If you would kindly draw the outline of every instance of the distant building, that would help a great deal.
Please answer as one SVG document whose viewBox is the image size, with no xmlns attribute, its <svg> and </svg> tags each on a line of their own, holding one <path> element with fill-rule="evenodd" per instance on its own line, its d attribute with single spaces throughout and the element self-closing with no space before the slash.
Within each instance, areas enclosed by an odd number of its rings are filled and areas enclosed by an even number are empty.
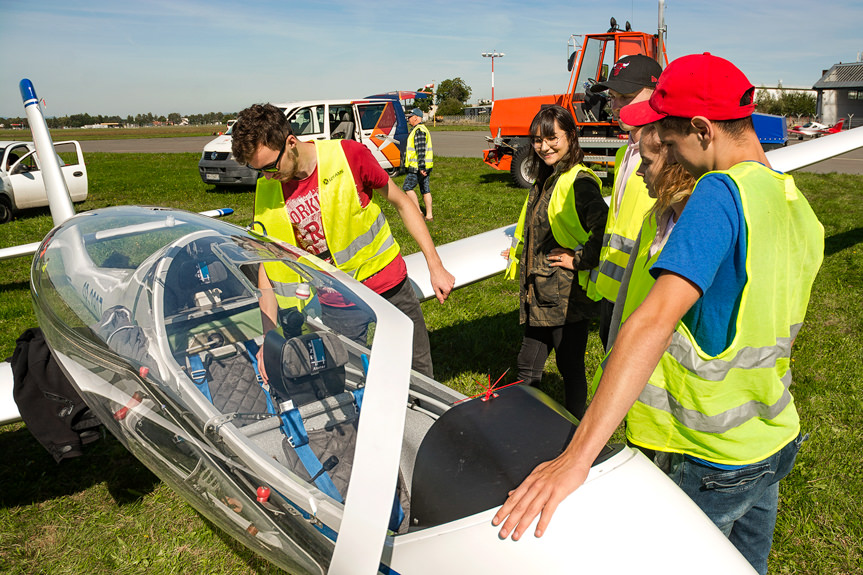
<svg viewBox="0 0 863 575">
<path fill-rule="evenodd" d="M 813 86 L 817 94 L 816 113 L 823 123 L 833 124 L 842 118 L 849 118 L 848 127 L 863 125 L 863 62 L 860 54 L 857 63 L 838 63 L 828 70 L 824 71 L 821 77 Z"/>
<path fill-rule="evenodd" d="M 483 119 L 488 120 L 492 109 L 492 105 L 480 105 L 476 106 L 468 106 L 464 108 L 464 114 L 466 117 L 478 120 Z"/>
</svg>

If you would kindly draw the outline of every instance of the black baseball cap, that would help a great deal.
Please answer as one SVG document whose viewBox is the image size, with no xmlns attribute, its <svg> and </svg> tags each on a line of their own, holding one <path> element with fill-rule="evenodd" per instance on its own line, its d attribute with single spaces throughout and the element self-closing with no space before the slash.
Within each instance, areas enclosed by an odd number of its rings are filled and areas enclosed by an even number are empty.
<svg viewBox="0 0 863 575">
<path fill-rule="evenodd" d="M 622 58 L 615 63 L 607 80 L 597 83 L 590 87 L 591 92 L 600 92 L 611 89 L 622 94 L 628 94 L 636 92 L 645 87 L 654 88 L 662 72 L 661 68 L 657 61 L 645 55 L 630 55 Z"/>
</svg>

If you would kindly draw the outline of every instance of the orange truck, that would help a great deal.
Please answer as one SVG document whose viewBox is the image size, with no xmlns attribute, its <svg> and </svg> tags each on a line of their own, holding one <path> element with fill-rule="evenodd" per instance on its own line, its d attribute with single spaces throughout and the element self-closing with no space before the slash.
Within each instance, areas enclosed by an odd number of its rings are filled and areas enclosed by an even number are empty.
<svg viewBox="0 0 863 575">
<path fill-rule="evenodd" d="M 626 137 L 612 117 L 606 93 L 592 93 L 587 90 L 592 84 L 605 80 L 614 62 L 627 55 L 643 54 L 655 59 L 664 67 L 668 61 L 665 49 L 664 2 L 659 2 L 659 26 L 656 34 L 632 31 L 628 21 L 622 31 L 612 17 L 610 29 L 605 33 L 571 36 L 568 45 L 568 69 L 571 73 L 566 93 L 560 94 L 498 100 L 494 102 L 490 122 L 491 137 L 486 138 L 493 147 L 483 152 L 485 163 L 498 170 L 509 170 L 516 185 L 529 188 L 532 182 L 526 172 L 526 161 L 532 151 L 529 138 L 529 127 L 534 116 L 544 106 L 557 104 L 566 108 L 573 114 L 579 129 L 579 144 L 585 150 L 585 163 L 612 166 L 617 149 L 626 144 Z"/>
</svg>

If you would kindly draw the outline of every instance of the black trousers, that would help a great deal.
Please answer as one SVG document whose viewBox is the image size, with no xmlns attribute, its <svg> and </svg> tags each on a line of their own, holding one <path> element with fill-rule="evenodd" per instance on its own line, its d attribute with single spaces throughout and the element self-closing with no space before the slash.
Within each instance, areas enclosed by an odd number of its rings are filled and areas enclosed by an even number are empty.
<svg viewBox="0 0 863 575">
<path fill-rule="evenodd" d="M 583 417 L 586 408 L 587 386 L 584 359 L 588 335 L 590 320 L 583 320 L 578 322 L 552 327 L 538 327 L 526 325 L 524 337 L 517 361 L 519 379 L 523 379 L 525 384 L 535 386 L 540 382 L 547 357 L 553 348 L 556 353 L 556 364 L 563 379 L 565 392 L 565 408 L 579 419 Z"/>
<path fill-rule="evenodd" d="M 410 282 L 406 278 L 401 283 L 380 295 L 386 299 L 411 319 L 413 323 L 413 350 L 412 369 L 429 377 L 433 377 L 433 369 L 428 332 L 419 302 Z M 368 332 L 369 324 L 375 319 L 368 313 L 359 307 L 336 307 L 328 306 L 321 304 L 323 322 L 343 335 L 364 346 L 368 345 Z"/>
</svg>

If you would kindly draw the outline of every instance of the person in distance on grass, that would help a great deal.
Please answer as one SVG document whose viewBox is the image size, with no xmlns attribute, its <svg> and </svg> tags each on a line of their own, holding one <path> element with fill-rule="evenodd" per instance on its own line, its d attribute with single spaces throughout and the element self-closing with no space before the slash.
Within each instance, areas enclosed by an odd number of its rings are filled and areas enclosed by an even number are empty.
<svg viewBox="0 0 863 575">
<path fill-rule="evenodd" d="M 330 262 L 391 302 L 414 321 L 413 369 L 431 377 L 433 373 L 428 334 L 418 300 L 407 277 L 406 265 L 384 215 L 372 198 L 375 191 L 397 209 L 408 231 L 416 241 L 427 261 L 431 282 L 438 300 L 443 303 L 454 286 L 454 277 L 444 268 L 420 213 L 388 176 L 364 145 L 352 140 L 302 142 L 294 135 L 285 114 L 275 106 L 256 104 L 240 112 L 233 128 L 232 151 L 237 161 L 262 172 L 263 177 L 258 179 L 255 197 L 255 223 L 265 234 L 297 246 Z M 339 324 L 339 331 L 364 344 L 370 319 L 365 312 L 355 314 L 342 306 L 332 310 L 331 320 Z M 264 310 L 275 326 L 276 309 Z M 322 306 L 323 313 L 333 306 Z"/>
<path fill-rule="evenodd" d="M 425 208 L 425 221 L 433 221 L 432 197 L 430 191 L 429 181 L 434 162 L 432 142 L 430 133 L 423 123 L 423 113 L 421 109 L 415 108 L 408 113 L 408 122 L 412 128 L 408 138 L 405 159 L 405 165 L 408 171 L 403 184 L 403 190 L 419 210 L 419 202 L 414 189 L 418 184 Z"/>
<path fill-rule="evenodd" d="M 657 61 L 645 55 L 630 55 L 622 58 L 614 64 L 607 80 L 594 84 L 589 90 L 595 93 L 608 90 L 613 115 L 618 121 L 621 128 L 629 134 L 627 145 L 619 148 L 615 158 L 614 184 L 596 280 L 589 287 L 588 293 L 601 295 L 600 308 L 600 339 L 607 349 L 608 331 L 622 276 L 644 217 L 653 204 L 641 176 L 636 172 L 640 162 L 639 145 L 640 127 L 631 126 L 620 121 L 619 114 L 623 106 L 649 99 L 662 70 Z"/>
<path fill-rule="evenodd" d="M 525 201 L 514 237 L 518 242 L 508 253 L 510 261 L 506 274 L 507 279 L 520 279 L 520 322 L 526 326 L 517 362 L 520 378 L 528 385 L 539 385 L 549 351 L 556 350 L 556 361 L 565 386 L 565 407 L 579 419 L 584 415 L 587 390 L 584 360 L 590 321 L 598 313 L 598 303 L 589 298 L 585 290 L 597 263 L 608 208 L 601 195 L 599 178 L 582 163 L 584 154 L 578 143 L 577 128 L 570 112 L 560 106 L 551 106 L 540 111 L 532 121 L 530 132 L 535 154 L 529 157 L 528 169 L 535 182 Z"/>
<path fill-rule="evenodd" d="M 802 324 L 812 286 L 823 257 L 823 228 L 790 176 L 771 170 L 751 123 L 754 87 L 731 62 L 708 54 L 685 56 L 671 63 L 663 73 L 650 100 L 623 108 L 620 119 L 633 126 L 657 122 L 660 139 L 698 183 L 656 263 L 649 270 L 657 278 L 644 300 L 623 325 L 611 351 L 596 395 L 572 440 L 560 457 L 537 467 L 496 514 L 493 524 L 503 524 L 500 534 L 518 539 L 538 514 L 537 537 L 545 530 L 558 503 L 585 482 L 593 459 L 625 416 L 628 441 L 656 453 L 671 478 L 698 504 L 760 573 L 766 573 L 778 505 L 778 482 L 791 470 L 801 441 L 799 418 L 789 389 L 791 345 Z"/>
</svg>

